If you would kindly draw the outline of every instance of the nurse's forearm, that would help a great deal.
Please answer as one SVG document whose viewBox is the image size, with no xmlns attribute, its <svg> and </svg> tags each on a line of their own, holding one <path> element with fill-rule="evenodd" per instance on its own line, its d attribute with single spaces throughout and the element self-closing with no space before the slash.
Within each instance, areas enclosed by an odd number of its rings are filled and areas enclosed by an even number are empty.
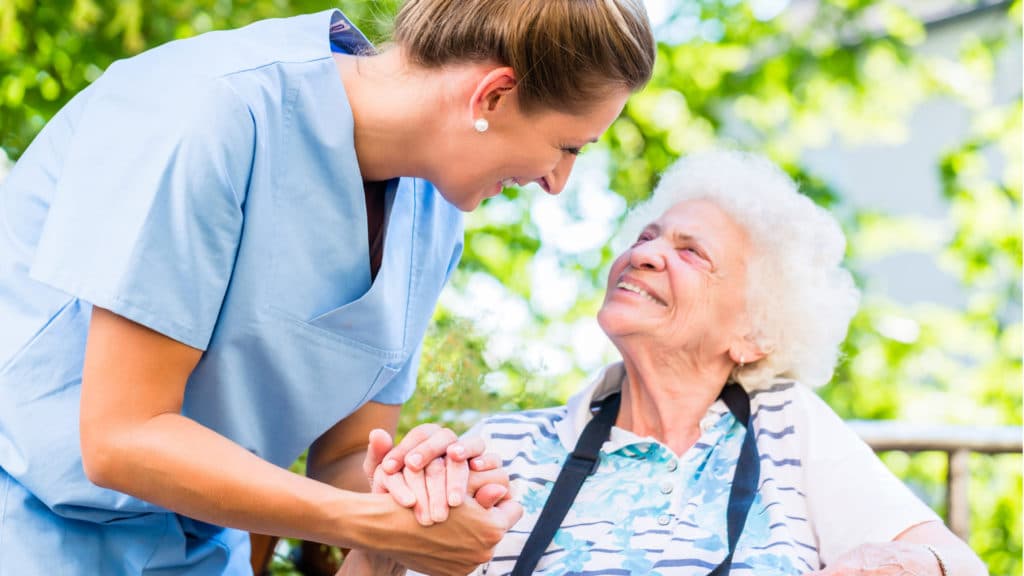
<svg viewBox="0 0 1024 576">
<path fill-rule="evenodd" d="M 93 308 L 82 378 L 79 426 L 84 470 L 90 479 L 98 484 L 119 490 L 200 520 L 250 531 L 306 539 L 349 548 L 363 548 L 381 552 L 422 573 L 465 574 L 489 557 L 491 549 L 523 512 L 515 502 L 504 502 L 487 511 L 471 500 L 457 508 L 448 522 L 426 529 L 419 526 L 409 511 L 395 504 L 390 495 L 352 493 L 288 472 L 261 459 L 208 428 L 180 414 L 188 378 L 201 358 L 202 352 L 103 309 Z"/>
<path fill-rule="evenodd" d="M 384 404 L 371 401 L 347 416 L 329 429 L 313 442 L 309 449 L 306 463 L 307 473 L 309 477 L 340 488 L 362 492 L 370 491 L 368 476 L 363 469 L 363 463 L 368 447 L 368 439 L 373 429 L 380 428 L 393 435 L 397 426 L 400 414 L 400 406 Z"/>
<path fill-rule="evenodd" d="M 369 482 L 362 469 L 362 464 L 365 457 L 365 451 L 351 454 L 331 463 L 319 470 L 307 470 L 307 476 L 319 482 L 325 483 L 340 489 L 357 492 L 370 492 Z"/>
<path fill-rule="evenodd" d="M 111 436 L 104 442 L 102 462 L 94 462 L 92 479 L 100 485 L 126 493 L 196 519 L 248 531 L 316 541 L 344 547 L 363 545 L 356 536 L 364 527 L 359 526 L 361 515 L 353 514 L 353 510 L 362 510 L 378 516 L 409 512 L 391 503 L 390 496 L 374 496 L 345 491 L 293 473 L 264 461 L 211 430 L 179 414 L 163 414 Z"/>
<path fill-rule="evenodd" d="M 178 414 L 163 414 L 136 427 L 127 435 L 116 434 L 110 437 L 109 452 L 95 481 L 203 521 L 255 532 L 304 539 L 347 548 L 363 549 L 391 558 L 395 563 L 420 572 L 435 574 L 466 574 L 490 558 L 494 546 L 521 515 L 521 507 L 508 500 L 486 511 L 472 498 L 453 510 L 449 520 L 429 528 L 419 527 L 410 511 L 398 506 L 388 494 L 364 494 L 341 490 L 269 464 L 203 426 Z"/>
<path fill-rule="evenodd" d="M 381 508 L 391 503 L 385 498 L 346 492 L 291 473 L 262 460 L 208 428 L 180 414 L 188 378 L 201 358 L 202 352 L 102 308 L 93 307 L 83 369 L 79 425 L 83 467 L 92 482 L 135 496 L 207 522 L 263 533 L 306 538 L 341 545 L 354 543 L 348 531 L 359 528 L 343 515 L 357 505 Z"/>
</svg>

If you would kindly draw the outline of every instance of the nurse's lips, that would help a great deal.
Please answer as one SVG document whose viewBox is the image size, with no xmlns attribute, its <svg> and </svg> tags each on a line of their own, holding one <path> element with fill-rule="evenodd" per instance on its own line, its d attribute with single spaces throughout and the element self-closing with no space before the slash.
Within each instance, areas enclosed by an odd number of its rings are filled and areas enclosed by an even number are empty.
<svg viewBox="0 0 1024 576">
<path fill-rule="evenodd" d="M 499 181 L 491 191 L 491 192 L 486 195 L 488 198 L 496 196 L 500 194 L 504 188 L 515 186 L 519 184 L 517 179 L 513 178 L 506 178 L 505 180 Z"/>
</svg>

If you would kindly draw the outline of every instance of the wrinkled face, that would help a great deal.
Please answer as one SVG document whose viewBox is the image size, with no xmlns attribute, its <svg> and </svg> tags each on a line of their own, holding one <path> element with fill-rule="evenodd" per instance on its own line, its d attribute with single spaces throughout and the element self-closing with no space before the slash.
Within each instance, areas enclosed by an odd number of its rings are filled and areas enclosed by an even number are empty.
<svg viewBox="0 0 1024 576">
<path fill-rule="evenodd" d="M 583 114 L 570 114 L 551 110 L 537 111 L 525 116 L 512 101 L 488 118 L 490 126 L 485 133 L 476 133 L 466 122 L 465 131 L 456 137 L 466 139 L 459 143 L 457 165 L 451 166 L 434 182 L 445 198 L 463 211 L 472 211 L 485 199 L 500 194 L 504 186 L 523 185 L 534 182 L 551 195 L 563 191 L 581 147 L 597 139 L 619 115 L 629 95 L 628 91 L 621 90 L 600 101 Z"/>
<path fill-rule="evenodd" d="M 745 230 L 711 200 L 697 199 L 677 203 L 644 229 L 634 244 L 616 259 L 611 268 L 605 299 L 598 316 L 599 324 L 620 350 L 631 341 L 639 342 L 642 346 L 703 357 L 725 353 L 736 338 L 746 335 L 746 273 L 751 247 Z"/>
</svg>

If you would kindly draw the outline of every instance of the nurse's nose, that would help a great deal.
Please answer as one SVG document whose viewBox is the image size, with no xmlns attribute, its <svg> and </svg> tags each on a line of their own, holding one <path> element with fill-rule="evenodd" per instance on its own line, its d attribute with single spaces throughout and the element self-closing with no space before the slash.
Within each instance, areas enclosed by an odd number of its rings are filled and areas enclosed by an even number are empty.
<svg viewBox="0 0 1024 576">
<path fill-rule="evenodd" d="M 557 195 L 562 192 L 572 171 L 577 156 L 573 154 L 565 153 L 559 161 L 549 173 L 539 180 L 540 185 L 551 195 Z"/>
</svg>

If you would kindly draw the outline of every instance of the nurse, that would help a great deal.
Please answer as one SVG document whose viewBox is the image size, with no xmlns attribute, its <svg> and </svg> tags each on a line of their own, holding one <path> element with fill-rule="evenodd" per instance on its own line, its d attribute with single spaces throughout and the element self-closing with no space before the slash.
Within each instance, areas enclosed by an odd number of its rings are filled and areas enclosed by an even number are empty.
<svg viewBox="0 0 1024 576">
<path fill-rule="evenodd" d="M 265 22 L 170 43 L 113 65 L 51 120 L 0 187 L 0 575 L 248 574 L 247 530 L 381 552 L 420 572 L 464 574 L 481 562 L 522 511 L 509 500 L 488 509 L 469 497 L 443 522 L 426 529 L 389 494 L 371 494 L 361 466 L 370 429 L 395 427 L 400 405 L 413 391 L 421 341 L 438 295 L 462 253 L 462 214 L 509 185 L 535 182 L 549 194 L 561 192 L 581 146 L 598 138 L 651 73 L 655 48 L 641 0 L 408 0 L 397 17 L 394 45 L 379 54 L 338 10 Z M 448 440 L 427 430 L 416 453 L 428 461 L 446 452 Z M 308 478 L 284 469 L 309 447 Z M 418 471 L 427 463 L 402 455 L 406 467 Z"/>
</svg>

